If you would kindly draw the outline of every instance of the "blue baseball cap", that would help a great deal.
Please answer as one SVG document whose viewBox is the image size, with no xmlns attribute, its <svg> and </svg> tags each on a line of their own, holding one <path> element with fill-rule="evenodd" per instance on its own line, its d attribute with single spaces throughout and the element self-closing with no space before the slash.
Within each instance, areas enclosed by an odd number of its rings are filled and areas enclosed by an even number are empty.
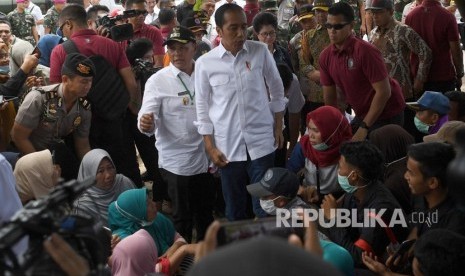
<svg viewBox="0 0 465 276">
<path fill-rule="evenodd" d="M 424 93 L 417 102 L 407 102 L 408 107 L 415 111 L 429 110 L 433 110 L 441 115 L 445 115 L 450 111 L 450 107 L 449 100 L 446 96 L 439 92 L 429 91 L 425 91 Z"/>
</svg>

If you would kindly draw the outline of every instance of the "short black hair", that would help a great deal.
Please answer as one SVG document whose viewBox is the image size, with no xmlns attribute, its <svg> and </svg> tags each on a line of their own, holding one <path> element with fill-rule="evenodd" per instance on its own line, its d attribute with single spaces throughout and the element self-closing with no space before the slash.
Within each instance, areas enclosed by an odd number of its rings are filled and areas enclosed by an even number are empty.
<svg viewBox="0 0 465 276">
<path fill-rule="evenodd" d="M 102 11 L 108 13 L 110 12 L 110 11 L 108 7 L 103 5 L 94 5 L 88 9 L 87 13 L 92 12 L 99 13 L 97 12 Z"/>
<path fill-rule="evenodd" d="M 360 142 L 351 142 L 343 143 L 340 148 L 340 154 L 345 157 L 346 162 L 356 167 L 360 170 L 362 174 L 362 178 L 368 183 L 372 181 L 380 180 L 383 178 L 384 166 L 384 158 L 380 150 L 374 145 L 370 142 L 366 141 Z"/>
<path fill-rule="evenodd" d="M 82 0 L 67 0 L 66 3 L 67 4 L 74 4 L 82 6 L 84 6 L 84 1 Z"/>
<path fill-rule="evenodd" d="M 293 74 L 291 70 L 287 64 L 283 63 L 278 63 L 277 66 L 278 71 L 282 81 L 285 90 L 289 89 L 293 80 Z"/>
<path fill-rule="evenodd" d="M 460 118 L 464 116 L 465 116 L 465 93 L 461 91 L 450 91 L 445 93 L 445 96 L 451 101 L 458 103 L 458 117 Z"/>
<path fill-rule="evenodd" d="M 327 14 L 335 16 L 342 15 L 343 15 L 345 21 L 349 23 L 350 22 L 354 21 L 354 11 L 350 5 L 348 3 L 344 2 L 336 2 L 338 3 L 334 3 L 329 9 Z"/>
<path fill-rule="evenodd" d="M 419 163 L 419 168 L 424 178 L 436 177 L 442 187 L 447 187 L 447 176 L 446 174 L 448 165 L 455 157 L 455 152 L 453 146 L 445 143 L 437 142 L 432 142 L 428 143 L 421 143 L 410 145 L 408 148 L 407 156 L 412 159 Z"/>
<path fill-rule="evenodd" d="M 64 21 L 66 20 L 70 20 L 74 22 L 83 27 L 83 26 L 87 27 L 87 15 L 86 11 L 83 6 L 75 4 L 69 4 L 64 7 L 59 16 L 60 20 Z"/>
<path fill-rule="evenodd" d="M 166 25 L 172 22 L 176 15 L 175 11 L 172 9 L 161 9 L 158 16 L 159 21 L 160 25 Z"/>
<path fill-rule="evenodd" d="M 126 50 L 126 55 L 131 65 L 134 65 L 137 58 L 141 58 L 154 47 L 152 41 L 146 38 L 139 38 L 134 40 L 128 45 L 128 46 Z"/>
<path fill-rule="evenodd" d="M 4 20 L 0 20 L 0 24 L 5 24 L 9 26 L 11 29 L 11 23 L 6 19 Z"/>
<path fill-rule="evenodd" d="M 245 13 L 242 7 L 241 7 L 236 4 L 230 3 L 226 3 L 218 8 L 215 13 L 215 22 L 217 27 L 222 28 L 224 24 L 224 17 L 225 13 L 230 12 L 243 12 L 245 17 Z"/>
<path fill-rule="evenodd" d="M 131 7 L 135 4 L 147 3 L 146 2 L 145 0 L 127 0 L 124 6 L 127 9 L 125 10 L 130 10 L 130 6 Z"/>
<path fill-rule="evenodd" d="M 465 260 L 465 237 L 457 233 L 444 229 L 433 229 L 422 235 L 416 243 L 414 249 L 414 255 L 418 262 L 420 271 L 422 272 L 424 276 L 442 276 L 463 275 L 463 260 Z"/>
<path fill-rule="evenodd" d="M 276 31 L 278 28 L 278 21 L 276 15 L 273 14 L 268 12 L 260 12 L 254 17 L 252 25 L 255 32 L 258 33 L 261 31 L 262 27 L 266 25 L 271 25 Z"/>
</svg>

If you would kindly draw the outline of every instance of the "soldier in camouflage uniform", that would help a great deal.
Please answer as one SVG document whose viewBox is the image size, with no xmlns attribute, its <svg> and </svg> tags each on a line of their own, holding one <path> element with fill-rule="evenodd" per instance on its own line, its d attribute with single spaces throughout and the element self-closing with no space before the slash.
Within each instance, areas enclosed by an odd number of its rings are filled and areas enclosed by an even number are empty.
<svg viewBox="0 0 465 276">
<path fill-rule="evenodd" d="M 290 46 L 290 54 L 294 72 L 298 77 L 301 89 L 302 92 L 305 98 L 309 98 L 310 89 L 309 81 L 306 75 L 301 72 L 305 63 L 303 59 L 302 50 L 302 38 L 304 35 L 304 33 L 316 27 L 316 22 L 314 17 L 313 6 L 309 4 L 303 6 L 299 9 L 297 22 L 301 25 L 303 30 L 297 33 L 291 40 L 289 44 Z"/>
<path fill-rule="evenodd" d="M 304 74 L 309 80 L 309 85 L 310 93 L 305 105 L 302 111 L 302 122 L 306 122 L 304 114 L 305 115 L 319 107 L 324 105 L 323 90 L 320 85 L 319 58 L 321 53 L 326 47 L 330 45 L 330 41 L 328 32 L 324 25 L 326 24 L 329 7 L 333 4 L 333 0 L 315 0 L 313 10 L 315 13 L 317 24 L 316 28 L 310 30 L 305 33 L 302 42 L 302 49 L 303 63 L 301 67 L 301 74 Z M 305 126 L 302 126 L 302 131 Z"/>
<path fill-rule="evenodd" d="M 59 27 L 58 24 L 59 15 L 61 11 L 64 7 L 66 3 L 66 0 L 54 0 L 54 6 L 49 9 L 44 17 L 44 22 L 45 34 L 56 34 L 57 31 Z"/>
<path fill-rule="evenodd" d="M 357 37 L 363 37 L 363 35 L 367 34 L 366 28 L 365 17 L 365 7 L 364 0 L 341 0 L 341 2 L 345 2 L 351 6 L 354 12 L 354 20 L 355 24 L 353 30 L 354 30 Z"/>
<path fill-rule="evenodd" d="M 289 39 L 290 39 L 288 30 L 283 29 L 278 26 L 276 38 L 277 43 L 286 49 L 290 48 L 288 47 Z M 268 12 L 274 14 L 276 17 L 278 9 L 277 6 L 277 1 L 273 0 L 265 0 L 267 1 L 263 1 L 259 2 L 260 6 L 261 12 Z M 247 30 L 247 39 L 250 40 L 258 41 L 258 37 L 254 34 L 253 27 L 254 26 L 250 26 Z"/>
<path fill-rule="evenodd" d="M 17 5 L 16 9 L 11 12 L 6 16 L 11 25 L 11 31 L 13 35 L 24 40 L 28 41 L 32 45 L 36 45 L 38 39 L 38 35 L 34 18 L 33 16 L 25 11 L 26 6 L 25 4 L 25 0 L 17 0 Z"/>
</svg>

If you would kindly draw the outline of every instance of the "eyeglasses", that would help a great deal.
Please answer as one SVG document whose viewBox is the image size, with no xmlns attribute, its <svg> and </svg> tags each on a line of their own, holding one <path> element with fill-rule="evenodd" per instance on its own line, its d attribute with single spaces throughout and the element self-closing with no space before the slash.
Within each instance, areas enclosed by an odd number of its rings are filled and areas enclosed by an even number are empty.
<svg viewBox="0 0 465 276">
<path fill-rule="evenodd" d="M 265 37 L 274 37 L 276 36 L 276 32 L 274 31 L 270 31 L 272 32 L 267 32 L 259 33 L 260 36 Z"/>
<path fill-rule="evenodd" d="M 64 23 L 59 26 L 58 30 L 60 30 L 60 32 L 63 32 L 63 29 L 64 25 L 68 22 L 65 21 Z"/>
<path fill-rule="evenodd" d="M 324 26 L 326 29 L 331 29 L 340 30 L 346 26 L 346 25 L 350 24 L 350 22 L 346 22 L 346 23 L 335 24 L 325 23 Z"/>
</svg>

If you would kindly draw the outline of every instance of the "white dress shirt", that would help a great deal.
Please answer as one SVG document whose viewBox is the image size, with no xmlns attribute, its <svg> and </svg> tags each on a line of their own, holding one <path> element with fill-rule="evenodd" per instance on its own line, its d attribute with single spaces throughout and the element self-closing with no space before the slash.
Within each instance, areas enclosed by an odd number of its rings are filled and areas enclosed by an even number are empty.
<svg viewBox="0 0 465 276">
<path fill-rule="evenodd" d="M 195 78 L 197 114 L 197 124 L 199 133 L 203 135 L 213 135 L 216 146 L 226 157 L 230 161 L 246 161 L 248 152 L 252 160 L 257 159 L 273 152 L 276 148 L 274 144 L 274 113 L 284 111 L 286 103 L 283 85 L 274 60 L 266 45 L 262 43 L 253 41 L 246 41 L 243 47 L 235 57 L 221 45 L 200 57 L 196 62 L 196 74 Z M 268 95 L 266 85 L 269 89 L 269 97 Z"/>
<path fill-rule="evenodd" d="M 190 77 L 171 64 L 149 78 L 145 86 L 145 90 L 142 105 L 138 115 L 138 123 L 143 114 L 153 113 L 155 121 L 155 135 L 156 141 L 155 145 L 159 153 L 159 167 L 178 175 L 188 176 L 207 172 L 208 166 L 208 162 L 204 147 L 203 138 L 197 131 L 197 128 L 193 125 L 196 118 L 196 113 L 194 85 L 194 71 Z M 189 93 L 182 83 L 179 77 L 181 78 L 194 99 L 194 101 L 190 99 Z M 150 136 L 153 133 L 145 133 Z"/>
<path fill-rule="evenodd" d="M 160 10 L 157 5 L 156 7 L 155 5 L 154 10 L 152 14 L 148 13 L 145 18 L 144 23 L 146 24 L 150 24 L 158 18 L 158 13 L 159 15 Z"/>
<path fill-rule="evenodd" d="M 30 3 L 28 7 L 25 10 L 33 16 L 35 21 L 42 20 L 44 17 L 40 8 L 40 7 L 35 4 L 31 2 Z M 36 28 L 39 36 L 43 36 L 44 34 L 44 29 L 43 24 L 36 24 Z"/>
</svg>

